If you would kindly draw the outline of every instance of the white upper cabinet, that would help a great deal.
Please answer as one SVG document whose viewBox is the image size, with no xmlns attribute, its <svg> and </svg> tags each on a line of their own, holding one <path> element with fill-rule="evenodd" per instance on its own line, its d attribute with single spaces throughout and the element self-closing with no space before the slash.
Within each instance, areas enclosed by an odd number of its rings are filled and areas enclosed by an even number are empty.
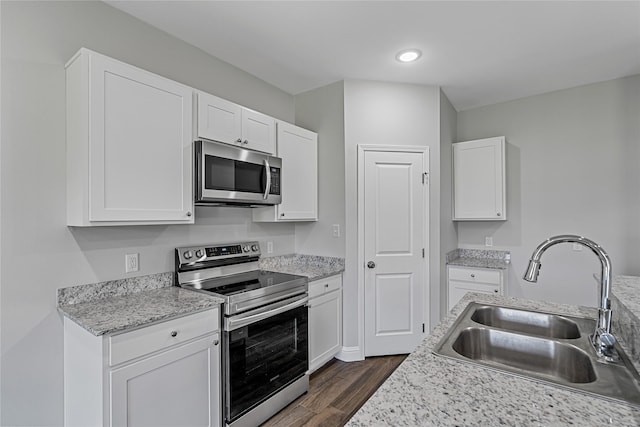
<svg viewBox="0 0 640 427">
<path fill-rule="evenodd" d="M 192 88 L 83 48 L 72 59 L 66 66 L 67 118 L 67 224 L 73 226 L 193 223 L 192 166 Z"/>
<path fill-rule="evenodd" d="M 506 220 L 505 140 L 504 136 L 491 138 L 453 143 L 453 172 L 454 200 L 453 220 Z"/>
<path fill-rule="evenodd" d="M 202 92 L 197 93 L 197 133 L 198 137 L 234 145 L 253 150 L 274 154 L 275 150 L 276 130 L 275 119 L 264 114 L 254 111 L 218 97 Z"/>
<path fill-rule="evenodd" d="M 282 159 L 282 169 L 281 186 L 282 200 L 281 204 L 273 206 L 253 209 L 253 221 L 260 222 L 307 221 L 318 221 L 318 175 L 317 134 L 310 131 L 285 122 L 277 121 L 277 150 L 276 155 Z"/>
</svg>

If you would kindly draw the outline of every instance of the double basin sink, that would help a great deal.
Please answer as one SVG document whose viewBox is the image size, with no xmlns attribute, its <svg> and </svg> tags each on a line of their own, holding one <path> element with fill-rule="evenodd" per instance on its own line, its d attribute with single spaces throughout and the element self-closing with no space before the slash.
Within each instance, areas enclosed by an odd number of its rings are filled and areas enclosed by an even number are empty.
<svg viewBox="0 0 640 427">
<path fill-rule="evenodd" d="M 477 303 L 470 303 L 433 350 L 435 354 L 481 365 L 490 368 L 618 401 L 640 407 L 640 377 L 620 346 L 616 343 L 615 347 L 620 357 L 618 361 L 606 361 L 599 358 L 591 344 L 589 335 L 595 330 L 595 320 Z"/>
</svg>

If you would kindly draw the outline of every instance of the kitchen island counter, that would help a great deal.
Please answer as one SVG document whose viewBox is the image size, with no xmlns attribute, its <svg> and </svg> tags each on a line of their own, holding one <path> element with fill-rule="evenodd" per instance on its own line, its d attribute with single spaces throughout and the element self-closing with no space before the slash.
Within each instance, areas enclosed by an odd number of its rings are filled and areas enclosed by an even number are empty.
<svg viewBox="0 0 640 427">
<path fill-rule="evenodd" d="M 557 426 L 571 425 L 592 426 L 616 425 L 621 426 L 640 426 L 640 409 L 631 406 L 492 370 L 476 365 L 434 355 L 432 351 L 464 308 L 472 301 L 548 312 L 573 316 L 595 318 L 597 309 L 476 293 L 466 295 L 448 315 L 386 381 L 346 425 L 351 427 L 380 426 Z M 640 278 L 621 277 L 616 279 L 612 291 L 615 297 L 617 287 L 620 295 L 634 295 L 628 305 L 630 312 L 621 318 L 637 318 L 640 313 L 633 312 L 635 305 L 640 298 Z M 629 326 L 614 323 L 613 332 L 617 336 L 629 336 L 624 333 L 618 334 L 617 328 Z M 621 340 L 623 346 L 628 355 L 632 358 L 630 346 Z"/>
</svg>

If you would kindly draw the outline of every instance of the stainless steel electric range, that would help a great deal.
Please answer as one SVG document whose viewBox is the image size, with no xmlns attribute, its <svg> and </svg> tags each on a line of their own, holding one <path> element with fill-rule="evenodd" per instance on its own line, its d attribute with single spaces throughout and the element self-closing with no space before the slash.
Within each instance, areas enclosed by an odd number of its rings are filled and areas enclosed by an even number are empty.
<svg viewBox="0 0 640 427">
<path fill-rule="evenodd" d="M 223 383 L 223 423 L 232 427 L 256 427 L 308 390 L 308 316 L 307 297 L 308 279 L 303 276 L 260 270 L 259 266 L 260 248 L 257 242 L 238 243 L 175 248 L 177 282 L 180 287 L 211 294 L 224 298 L 223 319 L 222 373 Z"/>
</svg>

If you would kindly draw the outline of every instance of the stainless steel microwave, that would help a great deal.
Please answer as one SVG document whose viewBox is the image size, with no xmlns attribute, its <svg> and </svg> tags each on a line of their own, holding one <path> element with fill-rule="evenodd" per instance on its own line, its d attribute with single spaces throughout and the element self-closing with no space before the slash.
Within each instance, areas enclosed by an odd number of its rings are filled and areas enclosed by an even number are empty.
<svg viewBox="0 0 640 427">
<path fill-rule="evenodd" d="M 281 203 L 281 176 L 282 160 L 277 157 L 241 148 L 206 140 L 197 140 L 195 144 L 195 204 L 200 205 L 220 205 L 253 206 L 275 205 Z"/>
</svg>

